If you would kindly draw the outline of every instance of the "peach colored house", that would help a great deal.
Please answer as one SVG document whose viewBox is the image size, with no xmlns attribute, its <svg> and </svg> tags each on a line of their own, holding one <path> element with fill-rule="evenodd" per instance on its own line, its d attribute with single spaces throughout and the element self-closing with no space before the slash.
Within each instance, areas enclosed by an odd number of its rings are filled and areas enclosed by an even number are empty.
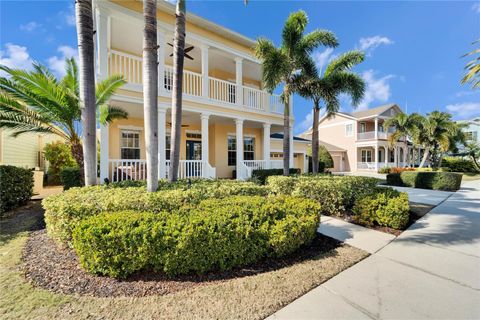
<svg viewBox="0 0 480 320">
<path fill-rule="evenodd" d="M 261 81 L 261 64 L 254 56 L 252 51 L 255 41 L 195 15 L 187 13 L 185 63 L 183 85 L 183 107 L 182 132 L 179 176 L 183 178 L 192 177 L 211 177 L 230 178 L 235 170 L 239 179 L 249 178 L 253 169 L 266 168 L 281 168 L 282 162 L 281 141 L 274 134 L 283 131 L 283 106 L 278 95 L 271 95 L 263 89 Z M 128 83 L 111 98 L 111 104 L 125 109 L 130 117 L 100 128 L 100 177 L 102 182 L 106 178 L 115 181 L 128 178 L 144 180 L 146 171 L 142 87 L 142 31 L 143 25 L 142 0 L 94 0 L 96 38 L 97 80 L 113 74 L 122 74 Z M 165 1 L 158 1 L 157 7 L 158 31 L 158 56 L 159 92 L 158 96 L 159 176 L 166 177 L 170 163 L 171 94 L 173 80 L 172 49 L 175 17 L 174 6 Z M 305 169 L 308 141 L 291 138 L 290 166 Z"/>
<path fill-rule="evenodd" d="M 334 161 L 334 167 L 332 171 L 340 172 L 349 171 L 368 170 L 375 171 L 385 166 L 394 167 L 401 167 L 406 166 L 411 158 L 412 150 L 412 146 L 406 141 L 403 138 L 390 148 L 387 139 L 393 128 L 390 128 L 386 133 L 383 127 L 383 122 L 387 119 L 402 111 L 397 104 L 389 104 L 375 108 L 351 113 L 337 112 L 333 117 L 329 118 L 325 116 L 320 119 L 319 124 L 319 136 L 320 144 L 325 146 L 331 155 Z M 304 138 L 311 139 L 312 130 L 310 129 L 299 136 Z"/>
</svg>

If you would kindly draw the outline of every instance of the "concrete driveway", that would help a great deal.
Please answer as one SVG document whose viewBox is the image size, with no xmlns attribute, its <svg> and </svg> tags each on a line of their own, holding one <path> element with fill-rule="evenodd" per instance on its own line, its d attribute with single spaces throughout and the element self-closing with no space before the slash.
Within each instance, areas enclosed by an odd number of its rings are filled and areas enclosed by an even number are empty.
<svg viewBox="0 0 480 320">
<path fill-rule="evenodd" d="M 451 196 L 390 243 L 361 262 L 346 270 L 272 315 L 270 319 L 465 319 L 480 319 L 480 181 L 473 181 L 464 184 L 460 190 Z"/>
</svg>

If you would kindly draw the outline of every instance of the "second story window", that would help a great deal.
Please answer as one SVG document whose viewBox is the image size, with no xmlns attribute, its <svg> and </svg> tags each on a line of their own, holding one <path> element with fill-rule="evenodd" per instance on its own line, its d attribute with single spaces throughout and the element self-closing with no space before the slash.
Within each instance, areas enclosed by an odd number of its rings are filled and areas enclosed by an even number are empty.
<svg viewBox="0 0 480 320">
<path fill-rule="evenodd" d="M 165 158 L 166 160 L 170 160 L 171 144 L 171 137 L 170 135 L 166 135 L 165 152 Z"/>
<path fill-rule="evenodd" d="M 345 127 L 345 135 L 348 136 L 352 136 L 353 134 L 353 124 L 346 124 Z"/>
<path fill-rule="evenodd" d="M 138 131 L 121 131 L 121 159 L 140 159 L 140 152 L 139 137 L 140 135 Z"/>
</svg>

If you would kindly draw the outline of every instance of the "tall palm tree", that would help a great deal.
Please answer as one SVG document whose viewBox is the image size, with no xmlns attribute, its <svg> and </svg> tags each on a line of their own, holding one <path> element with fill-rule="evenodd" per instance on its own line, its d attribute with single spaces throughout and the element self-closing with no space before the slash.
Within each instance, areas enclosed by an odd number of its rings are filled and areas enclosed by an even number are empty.
<svg viewBox="0 0 480 320">
<path fill-rule="evenodd" d="M 283 83 L 282 98 L 284 106 L 283 169 L 284 175 L 289 175 L 289 161 L 290 147 L 289 143 L 290 135 L 290 99 L 301 79 L 313 77 L 317 74 L 315 64 L 310 54 L 314 49 L 321 45 L 329 47 L 334 47 L 338 45 L 337 39 L 332 32 L 323 30 L 316 30 L 304 35 L 308 19 L 306 13 L 302 11 L 291 13 L 285 23 L 282 34 L 282 44 L 277 49 L 271 40 L 264 38 L 258 38 L 255 48 L 255 54 L 262 62 L 262 79 L 264 86 L 271 93 L 278 86 Z"/>
<path fill-rule="evenodd" d="M 158 187 L 158 114 L 158 67 L 157 63 L 158 59 L 157 52 L 158 47 L 157 42 L 157 35 L 156 0 L 144 0 L 143 3 L 144 28 L 143 33 L 143 88 L 144 110 L 145 141 L 146 147 L 147 177 L 147 191 L 152 192 L 156 191 Z"/>
<path fill-rule="evenodd" d="M 312 147 L 312 169 L 313 173 L 318 173 L 319 149 L 319 136 L 318 132 L 319 118 L 321 107 L 320 103 L 323 101 L 328 115 L 331 115 L 338 111 L 340 107 L 338 96 L 343 93 L 350 95 L 352 99 L 352 104 L 355 106 L 362 100 L 365 89 L 365 82 L 360 76 L 350 71 L 352 67 L 360 63 L 364 60 L 364 53 L 357 51 L 348 51 L 330 62 L 321 76 L 316 76 L 301 82 L 298 90 L 299 94 L 305 98 L 313 101 Z"/>
<path fill-rule="evenodd" d="M 172 124 L 171 145 L 171 152 L 170 157 L 171 161 L 169 171 L 169 180 L 172 182 L 177 181 L 178 175 L 180 151 L 181 132 L 182 110 L 182 89 L 183 77 L 184 59 L 185 37 L 186 11 L 186 1 L 182 0 L 177 0 L 175 16 L 176 15 L 173 51 L 173 83 L 172 106 L 171 120 Z"/>
<path fill-rule="evenodd" d="M 388 136 L 388 145 L 391 149 L 395 145 L 400 138 L 404 138 L 405 141 L 407 141 L 407 137 L 412 137 L 413 142 L 416 147 L 416 141 L 413 137 L 416 136 L 417 131 L 418 127 L 422 120 L 422 116 L 417 113 L 413 113 L 409 115 L 405 113 L 401 112 L 390 118 L 384 121 L 383 126 L 385 132 L 388 132 L 389 128 L 393 127 L 394 131 Z"/>
<path fill-rule="evenodd" d="M 81 114 L 84 167 L 84 175 L 85 185 L 93 185 L 97 184 L 97 170 L 96 147 L 96 107 L 95 102 L 94 49 L 94 43 L 93 38 L 94 32 L 93 27 L 92 0 L 76 0 L 75 5 L 77 32 L 79 59 L 79 93 Z"/>
<path fill-rule="evenodd" d="M 478 159 L 480 158 L 480 144 L 476 141 L 466 141 L 465 144 L 465 150 L 464 154 L 470 156 L 477 170 L 480 171 L 480 164 Z"/>
<path fill-rule="evenodd" d="M 35 63 L 31 72 L 19 69 L 12 69 L 0 65 L 0 70 L 6 73 L 7 77 L 0 77 L 0 128 L 12 129 L 14 137 L 26 133 L 48 133 L 56 135 L 64 139 L 69 143 L 73 156 L 79 167 L 83 169 L 83 150 L 78 125 L 81 119 L 80 95 L 79 90 L 78 70 L 75 60 L 71 58 L 66 60 L 66 75 L 59 80 L 44 66 Z M 109 100 L 113 93 L 125 83 L 123 76 L 114 75 L 107 78 L 96 85 L 96 113 L 102 124 L 121 118 L 125 118 L 129 115 L 122 109 L 108 105 Z"/>
<path fill-rule="evenodd" d="M 466 73 L 461 81 L 462 84 L 471 83 L 473 89 L 477 89 L 480 88 L 480 48 L 478 48 L 464 55 L 463 57 L 469 56 L 473 56 L 478 55 L 474 59 L 467 63 L 465 67 Z M 473 44 L 480 44 L 480 39 L 472 43 Z"/>
</svg>

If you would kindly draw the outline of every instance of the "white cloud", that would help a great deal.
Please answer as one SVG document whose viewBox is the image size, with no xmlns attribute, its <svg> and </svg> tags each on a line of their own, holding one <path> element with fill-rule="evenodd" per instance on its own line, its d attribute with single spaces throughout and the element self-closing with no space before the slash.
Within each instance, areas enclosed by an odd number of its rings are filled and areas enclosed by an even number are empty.
<svg viewBox="0 0 480 320">
<path fill-rule="evenodd" d="M 32 60 L 30 56 L 26 47 L 25 47 L 10 43 L 6 43 L 5 46 L 6 50 L 4 51 L 0 50 L 0 64 L 6 66 L 10 68 L 23 69 L 30 69 L 32 66 Z"/>
<path fill-rule="evenodd" d="M 61 20 L 62 23 L 67 25 L 68 26 L 74 26 L 76 25 L 76 21 L 75 10 L 74 5 L 71 4 L 67 7 L 69 8 L 65 11 L 60 11 L 58 14 L 58 15 L 62 21 Z M 62 27 L 63 26 L 59 24 L 58 26 L 57 24 L 57 29 L 61 29 Z"/>
<path fill-rule="evenodd" d="M 473 4 L 471 8 L 475 13 L 480 13 L 480 3 L 478 2 L 477 2 Z"/>
<path fill-rule="evenodd" d="M 60 56 L 53 56 L 47 59 L 48 65 L 49 68 L 59 77 L 61 77 L 65 75 L 65 59 L 73 57 L 77 60 L 78 60 L 78 51 L 75 49 L 69 46 L 63 45 L 65 46 L 62 46 L 58 47 L 57 51 L 61 53 Z"/>
<path fill-rule="evenodd" d="M 324 66 L 326 66 L 328 62 L 329 62 L 335 57 L 332 54 L 334 50 L 333 48 L 327 48 L 323 51 L 314 53 L 313 57 L 319 70 L 322 70 Z"/>
<path fill-rule="evenodd" d="M 454 115 L 454 118 L 459 119 L 467 119 L 477 115 L 480 115 L 480 103 L 470 102 L 463 102 L 465 103 L 461 103 L 451 104 L 446 106 L 446 109 Z"/>
<path fill-rule="evenodd" d="M 376 78 L 374 70 L 367 70 L 361 75 L 364 80 L 366 84 L 366 88 L 363 100 L 361 102 L 358 107 L 358 110 L 363 110 L 368 109 L 370 103 L 376 101 L 384 103 L 388 101 L 391 95 L 391 90 L 389 80 L 395 77 L 394 75 L 387 75 L 380 78 Z"/>
<path fill-rule="evenodd" d="M 32 21 L 25 24 L 20 25 L 20 30 L 27 31 L 27 32 L 31 32 L 37 29 L 42 26 L 42 25 L 36 22 L 37 21 Z"/>
<path fill-rule="evenodd" d="M 392 40 L 387 37 L 378 35 L 374 36 L 365 38 L 361 38 L 358 45 L 359 49 L 366 52 L 367 55 L 371 55 L 372 53 L 378 46 L 383 45 L 389 45 L 394 43 Z"/>
<path fill-rule="evenodd" d="M 313 121 L 313 110 L 311 110 L 302 121 L 298 123 L 295 128 L 295 132 L 298 134 L 302 133 L 306 131 L 311 128 Z"/>
</svg>

